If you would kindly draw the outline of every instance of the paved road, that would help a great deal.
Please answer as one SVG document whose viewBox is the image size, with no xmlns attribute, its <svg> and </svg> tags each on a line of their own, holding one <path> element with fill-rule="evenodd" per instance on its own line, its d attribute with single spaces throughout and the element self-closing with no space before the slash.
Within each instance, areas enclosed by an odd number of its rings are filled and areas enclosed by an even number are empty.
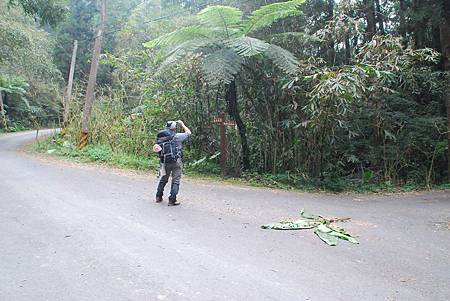
<svg viewBox="0 0 450 301">
<path fill-rule="evenodd" d="M 178 208 L 152 203 L 156 180 L 154 176 L 137 175 L 100 168 L 88 167 L 34 158 L 16 151 L 17 147 L 33 138 L 33 133 L 0 135 L 0 300 L 87 300 L 196 300 L 317 300 L 321 301 L 336 300 L 450 300 L 450 232 L 438 223 L 450 221 L 450 192 L 425 193 L 393 196 L 341 195 L 298 193 L 239 187 L 191 180 L 183 181 L 181 189 L 183 205 Z M 288 217 L 295 217 L 302 207 L 327 216 L 352 216 L 352 221 L 344 226 L 359 237 L 360 245 L 342 243 L 336 247 L 329 247 L 308 231 L 280 232 L 260 229 L 258 225 Z"/>
</svg>

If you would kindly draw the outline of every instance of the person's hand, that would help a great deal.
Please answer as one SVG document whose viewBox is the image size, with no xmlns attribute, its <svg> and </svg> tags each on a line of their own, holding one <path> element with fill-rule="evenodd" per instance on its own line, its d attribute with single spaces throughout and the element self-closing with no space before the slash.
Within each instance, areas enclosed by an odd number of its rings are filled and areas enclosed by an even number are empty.
<svg viewBox="0 0 450 301">
<path fill-rule="evenodd" d="M 179 120 L 176 122 L 182 126 L 184 125 L 184 122 L 181 120 Z"/>
</svg>

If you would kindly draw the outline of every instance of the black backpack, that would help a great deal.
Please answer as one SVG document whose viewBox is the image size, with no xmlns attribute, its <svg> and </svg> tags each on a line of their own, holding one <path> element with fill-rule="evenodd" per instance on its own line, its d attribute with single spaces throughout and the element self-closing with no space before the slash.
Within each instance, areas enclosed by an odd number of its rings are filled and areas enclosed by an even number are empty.
<svg viewBox="0 0 450 301">
<path fill-rule="evenodd" d="M 159 153 L 161 163 L 167 163 L 176 162 L 180 157 L 180 153 L 176 145 L 175 138 L 174 140 L 175 134 L 173 131 L 166 129 L 161 131 L 157 134 L 157 139 L 156 143 L 161 147 L 161 151 Z"/>
</svg>

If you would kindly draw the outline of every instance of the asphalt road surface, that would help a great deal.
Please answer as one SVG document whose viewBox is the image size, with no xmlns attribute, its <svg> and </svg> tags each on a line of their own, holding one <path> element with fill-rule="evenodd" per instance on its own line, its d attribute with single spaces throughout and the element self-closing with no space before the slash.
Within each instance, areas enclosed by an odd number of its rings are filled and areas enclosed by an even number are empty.
<svg viewBox="0 0 450 301">
<path fill-rule="evenodd" d="M 161 205 L 153 203 L 156 176 L 140 174 L 33 157 L 16 149 L 34 138 L 34 132 L 0 135 L 0 300 L 87 300 L 196 300 L 283 300 L 344 300 L 450 300 L 450 191 L 396 195 L 343 195 L 298 193 L 235 186 L 183 178 L 180 198 L 182 206 L 168 208 L 166 199 Z M 285 232 L 259 229 L 261 224 L 297 216 L 302 208 L 326 216 L 352 217 L 344 227 L 359 238 L 359 246 L 343 242 L 335 247 L 328 247 L 309 230 Z"/>
</svg>

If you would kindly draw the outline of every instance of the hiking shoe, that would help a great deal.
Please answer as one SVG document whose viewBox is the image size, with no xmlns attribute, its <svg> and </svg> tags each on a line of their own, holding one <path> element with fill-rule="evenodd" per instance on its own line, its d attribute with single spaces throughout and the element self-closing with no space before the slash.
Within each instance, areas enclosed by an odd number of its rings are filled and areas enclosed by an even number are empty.
<svg viewBox="0 0 450 301">
<path fill-rule="evenodd" d="M 175 200 L 169 200 L 168 205 L 169 206 L 177 206 L 181 204 L 179 201 Z"/>
<path fill-rule="evenodd" d="M 162 196 L 156 196 L 155 202 L 157 203 L 161 203 L 163 200 Z"/>
</svg>

